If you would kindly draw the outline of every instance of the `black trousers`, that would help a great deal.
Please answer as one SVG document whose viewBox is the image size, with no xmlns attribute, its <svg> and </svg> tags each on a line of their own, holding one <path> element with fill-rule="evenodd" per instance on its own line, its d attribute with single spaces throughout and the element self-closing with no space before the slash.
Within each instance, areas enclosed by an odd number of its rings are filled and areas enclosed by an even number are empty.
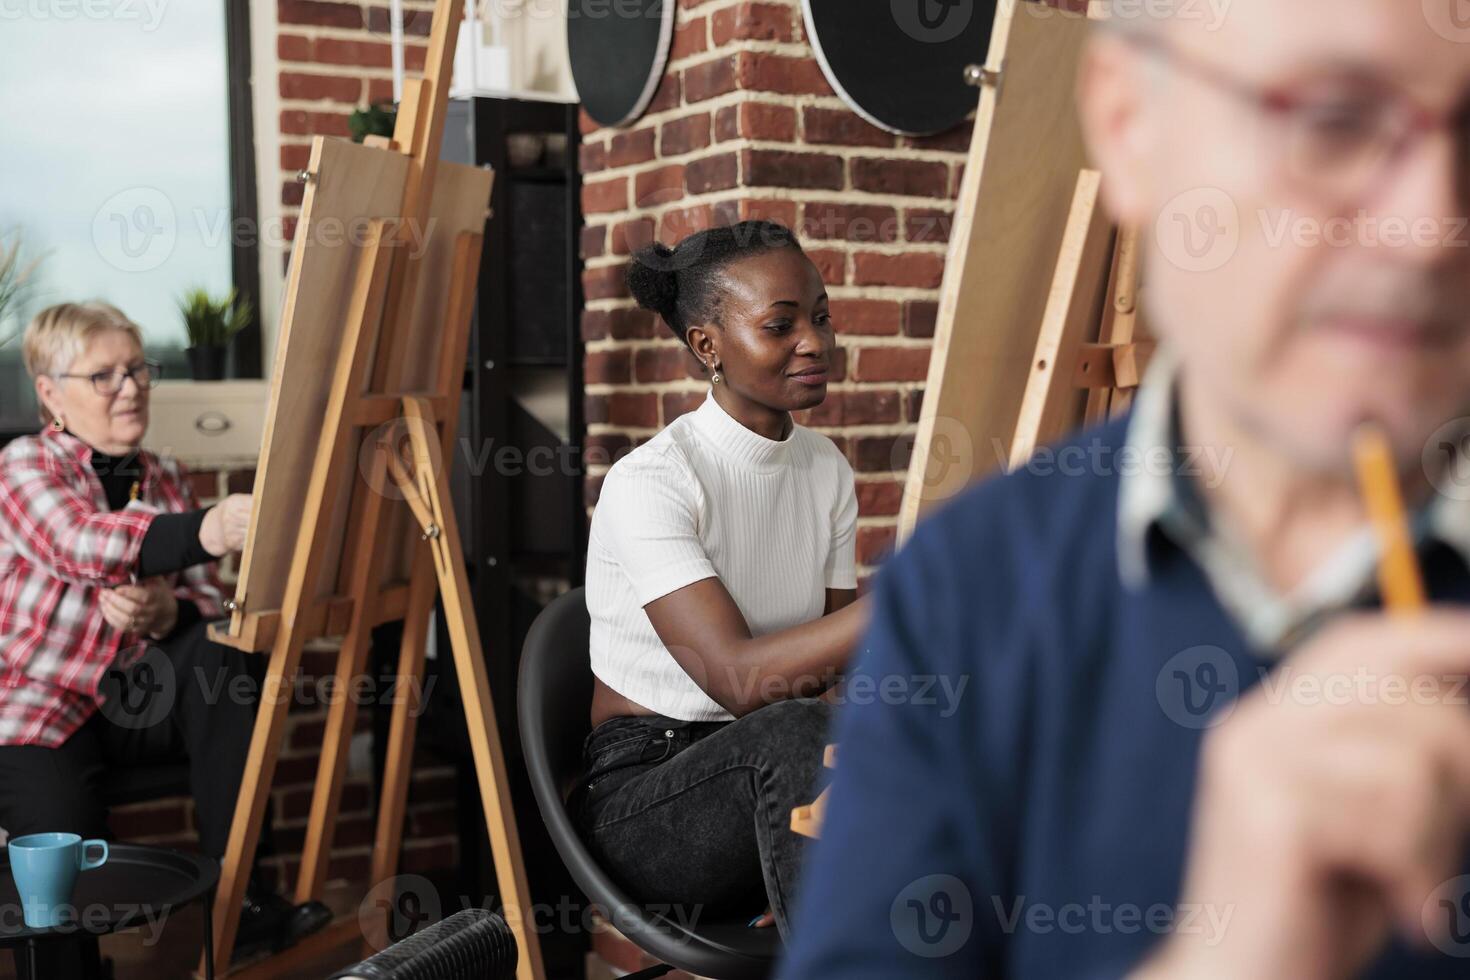
<svg viewBox="0 0 1470 980">
<path fill-rule="evenodd" d="M 258 695 L 267 658 L 238 651 L 208 640 L 207 623 L 197 622 L 156 643 L 128 671 L 112 670 L 102 684 L 103 704 L 75 734 L 59 747 L 0 746 L 0 824 L 12 838 L 38 832 L 73 832 L 85 837 L 112 839 L 102 788 L 104 775 L 110 768 L 187 759 L 202 851 L 219 860 L 224 854 L 252 732 Z M 66 959 L 68 966 L 47 961 L 42 975 L 89 976 L 96 965 L 96 941 L 43 951 Z M 270 853 L 270 812 L 268 807 L 259 851 Z M 83 956 L 81 965 L 70 958 Z"/>
<path fill-rule="evenodd" d="M 791 935 L 790 916 L 806 841 L 790 828 L 792 808 L 812 804 L 829 778 L 822 761 L 831 723 L 832 705 L 818 698 L 798 698 L 768 704 L 729 722 L 685 722 L 659 715 L 615 717 L 596 727 L 584 741 L 584 775 L 569 802 L 588 847 L 636 900 L 694 928 L 701 919 L 759 915 L 769 903 L 783 939 Z"/>
<path fill-rule="evenodd" d="M 111 672 L 102 685 L 106 700 L 79 731 L 59 747 L 0 746 L 0 825 L 13 837 L 36 832 L 72 832 L 87 837 L 111 838 L 102 791 L 103 774 L 110 768 L 187 759 L 202 851 L 217 859 L 223 857 L 252 732 L 264 659 L 210 641 L 202 621 L 156 643 L 131 669 Z"/>
</svg>

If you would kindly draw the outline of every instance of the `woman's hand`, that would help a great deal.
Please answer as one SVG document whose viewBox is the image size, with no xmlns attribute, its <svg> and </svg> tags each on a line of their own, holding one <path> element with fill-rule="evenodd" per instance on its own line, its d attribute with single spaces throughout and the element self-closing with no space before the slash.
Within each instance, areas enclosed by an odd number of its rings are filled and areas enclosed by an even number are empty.
<svg viewBox="0 0 1470 980">
<path fill-rule="evenodd" d="M 230 494 L 208 509 L 200 527 L 199 538 L 201 545 L 211 554 L 217 557 L 242 550 L 248 529 L 252 505 L 252 496 L 248 494 Z"/>
<path fill-rule="evenodd" d="M 170 633 L 177 621 L 178 603 L 167 581 L 161 577 L 154 577 L 137 584 L 129 584 L 99 591 L 99 599 L 105 620 L 114 628 L 124 632 L 145 633 L 154 639 L 160 639 Z"/>
</svg>

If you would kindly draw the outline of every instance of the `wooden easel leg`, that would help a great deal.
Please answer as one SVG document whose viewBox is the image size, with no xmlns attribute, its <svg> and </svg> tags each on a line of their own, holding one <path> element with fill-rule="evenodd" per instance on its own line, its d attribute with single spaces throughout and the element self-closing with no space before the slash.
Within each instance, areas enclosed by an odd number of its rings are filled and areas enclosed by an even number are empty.
<svg viewBox="0 0 1470 980">
<path fill-rule="evenodd" d="M 414 477 L 422 495 L 420 502 L 428 511 L 432 521 L 427 529 L 458 677 L 486 823 L 489 832 L 504 915 L 519 945 L 517 980 L 543 980 L 544 971 L 512 801 L 509 781 L 498 729 L 453 506 L 447 488 L 434 468 L 430 442 L 436 430 L 427 404 L 421 398 L 404 398 L 404 410 L 416 463 Z"/>
<path fill-rule="evenodd" d="M 395 680 L 396 698 L 392 706 L 374 847 L 371 882 L 374 886 L 396 875 L 402 839 L 402 828 L 416 736 L 416 703 L 423 675 L 428 621 L 433 608 L 437 585 L 428 549 L 422 549 L 415 558 Z M 389 945 L 386 913 L 381 920 L 375 919 L 367 924 L 363 947 L 366 956 Z"/>
<path fill-rule="evenodd" d="M 1060 437 L 1073 426 L 1084 401 L 1071 376 L 1077 367 L 1077 351 L 1097 328 L 1100 312 L 1108 301 L 1106 283 L 1113 247 L 1113 227 L 1100 205 L 1101 176 L 1097 171 L 1085 167 L 1079 173 L 1040 327 L 1029 376 L 1024 387 L 1016 426 L 1010 441 L 1008 470 L 1024 466 L 1039 446 Z"/>
<path fill-rule="evenodd" d="M 293 654 L 290 641 L 292 630 L 286 629 L 279 636 L 273 648 L 261 697 L 226 851 L 222 862 L 215 906 L 213 927 L 214 972 L 223 976 L 228 969 L 246 885 L 254 859 L 267 798 L 270 792 L 281 736 L 291 700 L 290 689 L 300 652 L 299 645 Z"/>
<path fill-rule="evenodd" d="M 324 730 L 320 760 L 305 837 L 295 899 L 298 904 L 320 898 L 327 873 L 350 744 L 356 720 L 358 706 L 349 694 L 365 665 L 371 631 L 369 611 L 363 601 L 353 607 L 351 622 L 338 654 L 333 694 Z M 376 579 L 379 519 L 383 509 L 383 493 L 371 490 L 365 495 L 356 552 L 346 595 L 368 596 Z M 380 448 L 374 455 L 368 480 L 369 488 L 383 488 L 387 479 L 386 451 Z"/>
<path fill-rule="evenodd" d="M 1113 344 L 1114 325 L 1118 312 L 1117 300 L 1120 282 L 1119 273 L 1121 254 L 1127 244 L 1127 229 L 1120 228 L 1116 239 L 1110 267 L 1107 290 L 1107 297 L 1097 337 L 1097 344 Z M 1083 418 L 1084 425 L 1092 425 L 1100 422 L 1108 417 L 1112 388 L 1105 386 L 1088 388 Z"/>
<path fill-rule="evenodd" d="M 1137 325 L 1140 258 L 1138 229 L 1129 227 L 1120 230 L 1116 261 L 1116 281 L 1110 304 L 1113 317 L 1107 342 L 1114 345 L 1122 345 L 1134 342 Z M 1111 391 L 1107 407 L 1107 416 L 1115 418 L 1127 411 L 1132 402 L 1133 388 Z"/>
</svg>

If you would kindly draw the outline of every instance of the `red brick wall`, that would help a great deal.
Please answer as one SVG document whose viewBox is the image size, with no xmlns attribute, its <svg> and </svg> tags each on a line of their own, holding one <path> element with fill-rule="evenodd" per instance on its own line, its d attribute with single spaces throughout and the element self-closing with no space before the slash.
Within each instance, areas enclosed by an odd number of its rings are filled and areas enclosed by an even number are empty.
<svg viewBox="0 0 1470 980">
<path fill-rule="evenodd" d="M 776 219 L 796 229 L 827 282 L 840 349 L 837 372 L 821 407 L 797 414 L 797 421 L 829 435 L 854 465 L 860 505 L 857 551 L 860 583 L 865 583 L 894 543 L 900 495 L 927 368 L 953 207 L 970 135 L 970 124 L 928 139 L 896 136 L 861 120 L 828 86 L 806 38 L 798 0 L 677 0 L 676 34 L 669 67 L 646 115 L 627 129 L 602 129 L 583 113 L 584 234 L 587 446 L 589 451 L 588 506 L 594 506 L 607 464 L 698 404 L 709 384 L 700 365 L 652 314 L 636 309 L 622 283 L 629 253 L 655 236 L 669 245 L 700 227 L 752 218 Z"/>
</svg>

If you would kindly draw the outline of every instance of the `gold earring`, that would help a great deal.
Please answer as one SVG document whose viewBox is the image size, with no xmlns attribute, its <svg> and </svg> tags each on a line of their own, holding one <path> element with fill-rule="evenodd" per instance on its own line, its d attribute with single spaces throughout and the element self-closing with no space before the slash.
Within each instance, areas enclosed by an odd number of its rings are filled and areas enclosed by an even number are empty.
<svg viewBox="0 0 1470 980">
<path fill-rule="evenodd" d="M 65 424 L 63 420 L 59 417 L 53 417 L 51 424 L 53 429 L 54 430 L 59 432 L 64 430 Z"/>
<path fill-rule="evenodd" d="M 716 384 L 720 383 L 722 379 L 719 370 L 718 363 L 710 366 L 712 372 L 711 381 Z"/>
</svg>

